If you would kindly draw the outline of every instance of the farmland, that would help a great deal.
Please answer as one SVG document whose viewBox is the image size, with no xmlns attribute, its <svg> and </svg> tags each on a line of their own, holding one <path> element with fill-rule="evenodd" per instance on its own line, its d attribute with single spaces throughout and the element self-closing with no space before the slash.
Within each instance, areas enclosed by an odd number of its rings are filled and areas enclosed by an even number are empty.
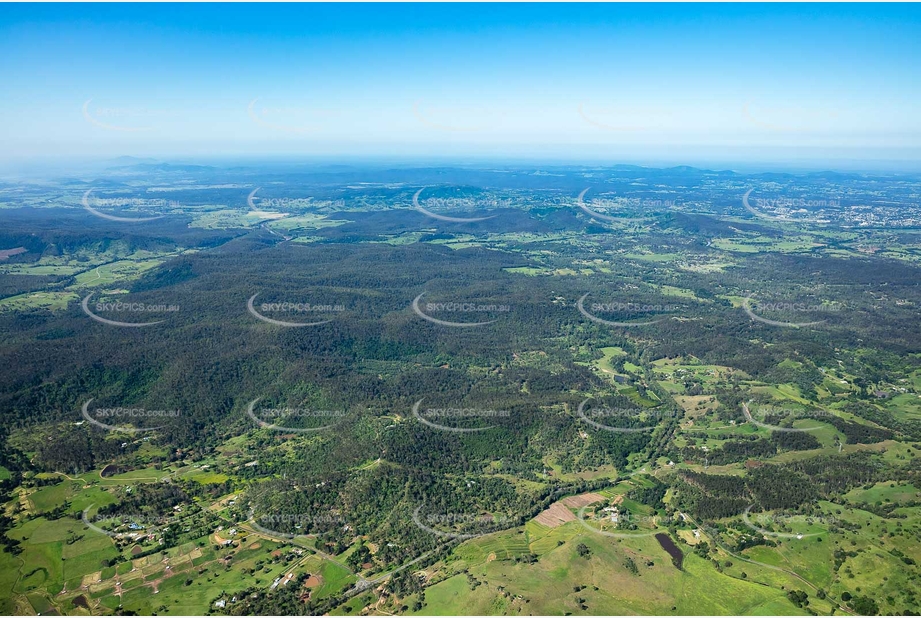
<svg viewBox="0 0 921 618">
<path fill-rule="evenodd" d="M 883 208 L 872 226 L 845 207 L 816 221 L 778 221 L 743 208 L 740 186 L 789 192 L 843 188 L 864 202 L 884 185 L 900 196 L 906 181 L 850 175 L 795 177 L 779 189 L 776 177 L 704 170 L 563 168 L 552 175 L 410 168 L 387 172 L 310 173 L 277 177 L 255 168 L 245 184 L 224 169 L 118 171 L 135 184 L 95 190 L 100 212 L 152 219 L 128 224 L 100 217 L 80 204 L 89 187 L 6 186 L 9 228 L 0 233 L 0 359 L 6 368 L 0 389 L 2 410 L 0 602 L 9 614 L 138 614 L 523 615 L 900 614 L 921 609 L 921 477 L 921 334 L 917 231 Z M 169 204 L 144 196 L 171 186 Z M 597 187 L 579 207 L 585 183 Z"/>
</svg>

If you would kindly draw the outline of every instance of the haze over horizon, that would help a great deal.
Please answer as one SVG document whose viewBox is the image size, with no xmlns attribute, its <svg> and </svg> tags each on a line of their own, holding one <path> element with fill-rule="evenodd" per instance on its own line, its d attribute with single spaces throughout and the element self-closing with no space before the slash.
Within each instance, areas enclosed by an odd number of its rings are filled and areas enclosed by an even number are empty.
<svg viewBox="0 0 921 618">
<path fill-rule="evenodd" d="M 169 12 L 142 5 L 4 6 L 0 15 L 0 53 L 13 60 L 0 69 L 7 92 L 0 109 L 5 119 L 3 161 L 48 157 L 97 159 L 120 156 L 171 158 L 290 156 L 346 158 L 532 160 L 717 165 L 762 163 L 805 167 L 918 169 L 921 163 L 919 120 L 913 109 L 918 96 L 919 8 L 901 5 L 642 5 L 550 5 L 366 5 L 361 10 L 335 5 L 171 6 Z"/>
<path fill-rule="evenodd" d="M 921 0 L 912 4 L 606 3 L 132 3 L 0 5 L 0 222 L 0 616 L 600 616 L 921 616 L 921 36 Z"/>
</svg>

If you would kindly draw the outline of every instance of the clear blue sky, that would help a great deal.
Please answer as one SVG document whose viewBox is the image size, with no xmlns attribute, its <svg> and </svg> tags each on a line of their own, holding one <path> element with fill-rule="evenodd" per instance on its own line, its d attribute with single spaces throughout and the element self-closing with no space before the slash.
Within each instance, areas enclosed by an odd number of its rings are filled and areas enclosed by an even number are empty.
<svg viewBox="0 0 921 618">
<path fill-rule="evenodd" d="M 921 7 L 914 5 L 623 4 L 607 5 L 240 5 L 0 5 L 0 69 L 3 158 L 51 154 L 91 156 L 176 156 L 285 154 L 376 155 L 452 155 L 596 157 L 721 156 L 755 159 L 759 156 L 920 158 Z"/>
</svg>

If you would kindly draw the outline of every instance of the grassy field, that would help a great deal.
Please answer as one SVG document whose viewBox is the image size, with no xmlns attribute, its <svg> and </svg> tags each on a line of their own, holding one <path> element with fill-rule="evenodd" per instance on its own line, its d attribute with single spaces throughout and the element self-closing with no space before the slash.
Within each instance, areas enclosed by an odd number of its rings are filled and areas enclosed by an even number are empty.
<svg viewBox="0 0 921 618">
<path fill-rule="evenodd" d="M 0 606 L 7 614 L 88 613 L 72 603 L 79 597 L 96 613 L 111 614 L 117 610 L 148 614 L 202 615 L 208 612 L 213 601 L 248 587 L 268 588 L 275 579 L 289 573 L 319 574 L 323 584 L 313 593 L 321 597 L 338 593 L 356 579 L 348 570 L 283 542 L 238 532 L 231 547 L 216 548 L 216 537 L 211 534 L 193 538 L 186 534 L 179 545 L 158 550 L 158 543 L 145 541 L 139 545 L 152 554 L 135 558 L 131 550 L 137 543 L 113 538 L 88 527 L 78 516 L 87 508 L 91 518 L 100 506 L 114 503 L 136 484 L 157 482 L 174 472 L 147 468 L 103 478 L 95 471 L 73 479 L 43 473 L 42 479 L 61 479 L 58 483 L 22 491 L 20 503 L 26 505 L 25 514 L 39 515 L 63 508 L 63 516 L 53 520 L 46 516 L 23 517 L 7 534 L 21 543 L 21 554 L 0 553 Z M 190 521 L 212 521 L 212 527 L 222 522 L 217 512 L 206 508 L 197 511 L 193 502 L 182 511 L 170 511 L 171 525 L 187 532 L 196 528 Z M 222 483 L 227 476 L 183 465 L 176 472 L 199 483 Z M 144 531 L 160 534 L 157 525 Z"/>
<path fill-rule="evenodd" d="M 0 311 L 8 310 L 11 311 L 24 311 L 30 309 L 45 309 L 53 311 L 66 309 L 69 303 L 79 300 L 79 296 L 73 292 L 43 292 L 42 291 L 22 294 L 10 297 L 0 300 Z"/>
<path fill-rule="evenodd" d="M 169 258 L 187 252 L 183 250 L 155 252 L 144 250 L 133 251 L 122 241 L 111 242 L 104 250 L 93 251 L 86 247 L 60 255 L 44 255 L 37 262 L 6 264 L 0 263 L 0 274 L 21 275 L 50 275 L 74 278 L 64 290 L 47 290 L 19 294 L 0 300 L 0 311 L 20 311 L 32 309 L 44 309 L 54 311 L 66 309 L 70 303 L 77 301 L 89 290 L 100 287 L 107 287 L 135 280 L 163 263 Z"/>
<path fill-rule="evenodd" d="M 331 219 L 323 215 L 307 214 L 309 215 L 292 216 L 272 221 L 268 226 L 272 229 L 279 231 L 288 232 L 296 230 L 313 230 L 343 225 L 348 223 L 348 221 Z"/>
<path fill-rule="evenodd" d="M 686 556 L 683 571 L 678 571 L 657 541 L 648 537 L 628 540 L 614 539 L 588 533 L 577 523 L 572 522 L 554 529 L 528 523 L 529 549 L 539 556 L 534 563 L 512 562 L 499 556 L 493 549 L 513 543 L 516 533 L 498 533 L 495 539 L 476 539 L 459 548 L 467 572 L 453 575 L 426 589 L 425 604 L 418 614 L 442 615 L 459 614 L 513 614 L 522 613 L 562 615 L 567 613 L 605 615 L 641 614 L 664 615 L 695 615 L 711 613 L 735 613 L 745 615 L 781 614 L 800 615 L 804 613 L 789 602 L 783 592 L 716 573 L 706 562 L 692 555 Z M 584 558 L 576 551 L 580 543 L 588 548 L 591 553 Z M 626 566 L 628 557 L 637 565 L 638 573 L 634 575 Z M 586 586 L 576 592 L 573 586 Z"/>
<path fill-rule="evenodd" d="M 608 374 L 617 375 L 617 371 L 612 367 L 611 362 L 612 360 L 625 357 L 627 354 L 621 347 L 604 347 L 599 350 L 602 354 L 602 358 L 598 359 L 595 364 L 600 370 Z"/>
<path fill-rule="evenodd" d="M 108 285 L 138 278 L 147 271 L 153 269 L 164 262 L 165 258 L 142 260 L 122 260 L 115 262 L 101 265 L 79 274 L 75 278 L 75 283 L 70 287 L 79 289 Z"/>
</svg>

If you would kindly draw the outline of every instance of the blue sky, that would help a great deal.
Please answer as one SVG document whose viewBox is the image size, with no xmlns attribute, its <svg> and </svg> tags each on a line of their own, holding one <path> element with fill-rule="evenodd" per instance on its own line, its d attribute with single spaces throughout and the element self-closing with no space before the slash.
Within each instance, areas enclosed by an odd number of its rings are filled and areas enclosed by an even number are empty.
<svg viewBox="0 0 921 618">
<path fill-rule="evenodd" d="M 382 5 L 0 5 L 0 79 L 5 94 L 0 103 L 5 125 L 2 157 L 63 156 L 373 155 L 388 156 L 541 156 L 565 159 L 727 159 L 920 159 L 921 120 L 917 112 L 921 66 L 921 7 L 909 5 L 624 4 L 604 5 Z"/>
</svg>

